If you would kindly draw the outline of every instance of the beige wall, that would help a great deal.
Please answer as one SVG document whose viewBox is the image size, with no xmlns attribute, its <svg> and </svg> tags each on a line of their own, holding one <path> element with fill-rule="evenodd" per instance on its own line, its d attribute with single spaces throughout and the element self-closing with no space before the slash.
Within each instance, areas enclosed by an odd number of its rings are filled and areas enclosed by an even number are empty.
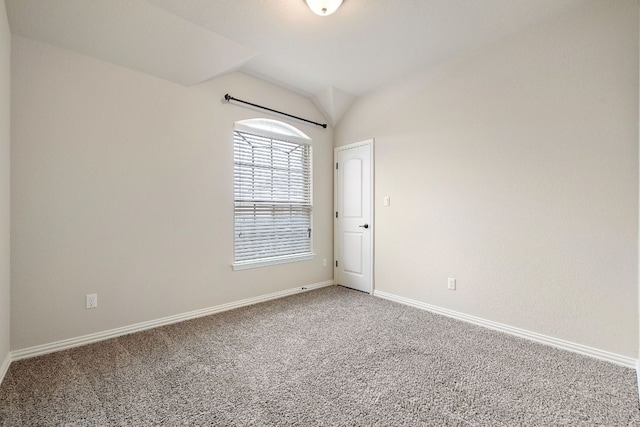
<svg viewBox="0 0 640 427">
<path fill-rule="evenodd" d="M 314 228 L 316 260 L 233 272 L 232 133 L 234 121 L 266 115 L 258 111 L 221 103 L 225 93 L 318 121 L 324 119 L 308 98 L 238 73 L 189 88 L 16 36 L 12 40 L 12 234 L 12 350 L 16 350 L 226 303 L 332 279 L 332 131 L 289 120 L 314 140 Z M 98 293 L 99 308 L 90 311 L 83 307 L 87 293 Z M 322 258 L 327 258 L 329 267 L 322 268 Z"/>
<path fill-rule="evenodd" d="M 424 73 L 402 80 L 358 100 L 336 129 L 336 142 L 340 145 L 374 137 L 376 162 L 375 289 L 630 357 L 638 356 L 638 5 L 635 0 L 593 2 Z M 447 291 L 447 277 L 457 277 L 458 291 Z M 391 196 L 391 207 L 383 207 L 383 196 Z"/>
<path fill-rule="evenodd" d="M 4 0 L 0 0 L 0 366 L 6 358 L 10 349 L 10 268 L 9 255 L 10 245 L 9 241 L 10 231 L 10 54 L 11 48 L 10 43 L 11 37 L 8 24 Z"/>
</svg>

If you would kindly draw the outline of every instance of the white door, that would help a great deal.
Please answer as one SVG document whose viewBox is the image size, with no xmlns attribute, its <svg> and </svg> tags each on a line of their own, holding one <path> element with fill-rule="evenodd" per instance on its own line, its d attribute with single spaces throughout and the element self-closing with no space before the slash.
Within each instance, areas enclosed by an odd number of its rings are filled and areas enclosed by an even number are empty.
<svg viewBox="0 0 640 427">
<path fill-rule="evenodd" d="M 339 147 L 335 149 L 335 218 L 335 270 L 334 279 L 337 284 L 369 293 L 373 293 L 373 139 L 358 143 Z"/>
</svg>

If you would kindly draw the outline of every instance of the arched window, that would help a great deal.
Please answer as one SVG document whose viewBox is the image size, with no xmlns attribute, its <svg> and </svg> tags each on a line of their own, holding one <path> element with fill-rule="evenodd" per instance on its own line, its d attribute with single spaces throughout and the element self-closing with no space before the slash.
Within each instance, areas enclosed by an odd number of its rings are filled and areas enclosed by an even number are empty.
<svg viewBox="0 0 640 427">
<path fill-rule="evenodd" d="M 235 122 L 234 130 L 234 270 L 313 258 L 312 245 L 312 185 L 311 162 L 311 139 L 295 127 L 279 121 L 266 119 L 254 119 Z"/>
</svg>

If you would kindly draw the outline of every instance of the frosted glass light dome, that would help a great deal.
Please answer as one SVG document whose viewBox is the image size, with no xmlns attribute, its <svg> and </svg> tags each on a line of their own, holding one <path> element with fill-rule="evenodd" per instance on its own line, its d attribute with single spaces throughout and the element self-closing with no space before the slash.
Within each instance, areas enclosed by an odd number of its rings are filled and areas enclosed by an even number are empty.
<svg viewBox="0 0 640 427">
<path fill-rule="evenodd" d="M 330 15 L 336 11 L 340 6 L 344 0 L 305 0 L 305 2 L 312 11 L 316 14 L 320 16 L 326 16 Z"/>
</svg>

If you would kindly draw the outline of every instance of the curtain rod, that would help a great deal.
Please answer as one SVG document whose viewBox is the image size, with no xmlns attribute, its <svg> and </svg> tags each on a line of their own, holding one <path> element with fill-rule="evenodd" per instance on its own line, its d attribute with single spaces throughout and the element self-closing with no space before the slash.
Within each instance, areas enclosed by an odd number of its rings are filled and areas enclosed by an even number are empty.
<svg viewBox="0 0 640 427">
<path fill-rule="evenodd" d="M 224 97 L 227 102 L 234 101 L 242 103 L 258 108 L 263 109 L 268 111 L 286 116 L 322 127 L 326 129 L 328 124 L 323 124 L 313 121 L 296 116 L 276 110 L 266 107 L 249 102 L 245 101 L 235 98 L 226 93 Z"/>
</svg>

